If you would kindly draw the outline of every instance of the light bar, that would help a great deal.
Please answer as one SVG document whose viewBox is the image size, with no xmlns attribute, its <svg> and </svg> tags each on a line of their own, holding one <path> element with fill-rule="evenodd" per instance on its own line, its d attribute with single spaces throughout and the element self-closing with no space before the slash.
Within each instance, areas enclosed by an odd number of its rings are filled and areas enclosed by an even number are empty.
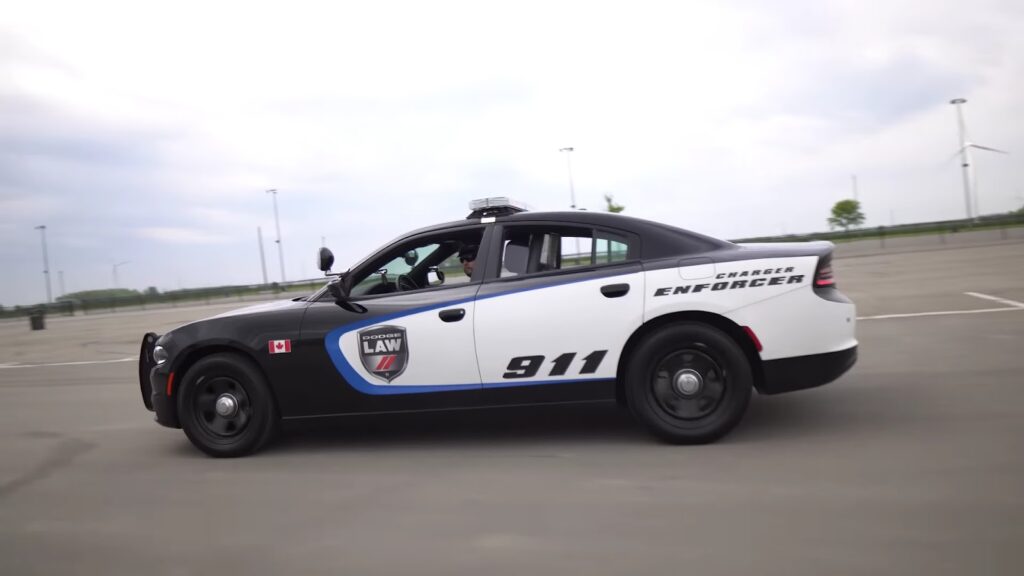
<svg viewBox="0 0 1024 576">
<path fill-rule="evenodd" d="M 524 211 L 530 209 L 525 203 L 506 197 L 491 197 L 489 198 L 477 199 L 470 201 L 469 206 L 470 210 L 474 211 L 491 208 L 515 208 Z"/>
</svg>

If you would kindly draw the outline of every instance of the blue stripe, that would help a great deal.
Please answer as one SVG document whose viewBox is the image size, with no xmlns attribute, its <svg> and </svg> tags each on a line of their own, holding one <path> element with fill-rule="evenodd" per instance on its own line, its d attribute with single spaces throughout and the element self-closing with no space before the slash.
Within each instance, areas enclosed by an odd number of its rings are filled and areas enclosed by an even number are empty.
<svg viewBox="0 0 1024 576">
<path fill-rule="evenodd" d="M 571 284 L 601 279 L 606 277 L 628 275 L 636 272 L 627 272 L 617 271 L 616 273 L 516 289 L 483 296 L 476 296 L 448 301 L 438 304 L 433 304 L 346 324 L 331 331 L 325 336 L 325 348 L 336 368 L 349 385 L 360 392 L 371 395 L 390 395 L 475 390 L 524 386 L 605 381 L 610 379 L 604 378 L 549 380 L 544 381 L 480 383 L 437 385 L 378 385 L 368 381 L 361 376 L 346 359 L 340 348 L 340 339 L 342 335 L 361 328 L 420 313 L 471 302 Z"/>
<path fill-rule="evenodd" d="M 571 383 L 605 382 L 613 380 L 615 378 L 587 378 L 583 379 L 569 379 L 557 380 L 535 381 L 507 381 L 492 383 L 486 383 L 482 384 L 482 389 L 490 389 L 542 385 L 564 384 Z"/>
</svg>

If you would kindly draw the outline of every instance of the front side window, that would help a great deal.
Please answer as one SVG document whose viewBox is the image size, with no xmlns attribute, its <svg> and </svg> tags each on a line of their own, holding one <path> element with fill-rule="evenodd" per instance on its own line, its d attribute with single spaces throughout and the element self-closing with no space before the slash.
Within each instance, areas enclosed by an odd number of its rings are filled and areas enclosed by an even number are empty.
<svg viewBox="0 0 1024 576">
<path fill-rule="evenodd" d="M 350 296 L 368 296 L 398 292 L 405 292 L 466 283 L 470 282 L 473 274 L 476 256 L 484 229 L 459 230 L 423 237 L 390 247 L 353 274 L 350 283 Z"/>
<path fill-rule="evenodd" d="M 629 256 L 630 241 L 625 236 L 600 230 L 562 226 L 549 227 L 523 226 L 506 228 L 502 242 L 502 256 L 499 277 L 505 277 L 610 264 L 627 260 Z"/>
</svg>

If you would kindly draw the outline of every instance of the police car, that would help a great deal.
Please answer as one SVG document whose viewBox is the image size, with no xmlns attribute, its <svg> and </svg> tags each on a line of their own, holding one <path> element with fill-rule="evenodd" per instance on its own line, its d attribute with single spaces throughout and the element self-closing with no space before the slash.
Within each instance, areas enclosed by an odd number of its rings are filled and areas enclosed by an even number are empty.
<svg viewBox="0 0 1024 576">
<path fill-rule="evenodd" d="M 752 391 L 771 394 L 814 387 L 835 380 L 856 362 L 855 305 L 837 289 L 831 266 L 832 243 L 734 244 L 668 225 L 616 214 L 589 212 L 531 212 L 504 198 L 473 201 L 468 219 L 408 232 L 340 274 L 330 273 L 334 258 L 328 249 L 320 249 L 320 267 L 331 278 L 321 290 L 307 297 L 246 308 L 177 328 L 161 336 L 151 333 L 143 338 L 139 369 L 143 400 L 160 424 L 181 429 L 198 448 L 213 456 L 240 456 L 261 448 L 273 437 L 282 420 L 420 410 L 439 410 L 609 400 L 625 404 L 654 435 L 673 443 L 706 443 L 722 437 L 742 419 Z"/>
</svg>

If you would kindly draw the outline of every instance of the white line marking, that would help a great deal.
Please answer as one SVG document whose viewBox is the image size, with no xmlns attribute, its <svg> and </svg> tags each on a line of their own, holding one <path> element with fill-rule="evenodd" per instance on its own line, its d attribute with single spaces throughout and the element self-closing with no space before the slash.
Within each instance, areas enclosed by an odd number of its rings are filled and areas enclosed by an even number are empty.
<svg viewBox="0 0 1024 576">
<path fill-rule="evenodd" d="M 929 312 L 885 315 L 858 317 L 857 320 L 869 320 L 899 318 L 922 317 L 932 316 L 955 315 L 959 315 L 983 313 L 1016 311 L 1024 310 L 1024 307 L 1018 308 L 996 308 L 968 310 L 941 311 Z"/>
<path fill-rule="evenodd" d="M 42 364 L 0 364 L 0 369 L 25 368 L 60 366 L 87 365 L 96 364 L 121 363 L 135 361 L 138 359 L 129 357 L 120 359 L 95 361 L 85 361 L 69 362 Z"/>
<path fill-rule="evenodd" d="M 993 301 L 1017 308 L 1024 308 L 1024 303 L 1016 301 L 993 296 L 974 292 L 965 292 L 964 294 L 978 298 Z"/>
</svg>

